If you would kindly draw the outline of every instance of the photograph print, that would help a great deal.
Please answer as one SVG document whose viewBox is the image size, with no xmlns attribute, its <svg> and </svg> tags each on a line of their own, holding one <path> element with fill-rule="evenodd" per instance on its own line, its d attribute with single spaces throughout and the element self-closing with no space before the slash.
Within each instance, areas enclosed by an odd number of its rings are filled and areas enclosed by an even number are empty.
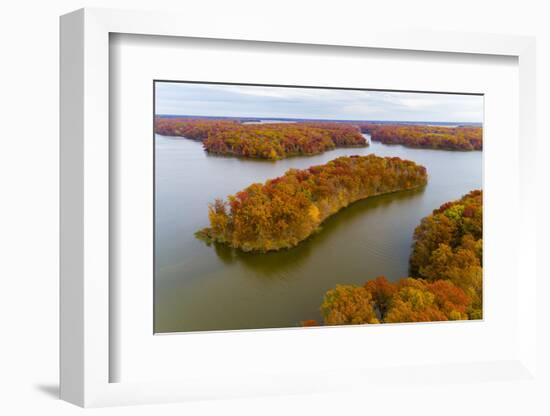
<svg viewBox="0 0 550 416">
<path fill-rule="evenodd" d="M 483 95 L 442 92 L 420 92 L 163 81 L 154 81 L 154 333 L 313 327 L 475 320 L 483 319 L 483 175 Z"/>
</svg>

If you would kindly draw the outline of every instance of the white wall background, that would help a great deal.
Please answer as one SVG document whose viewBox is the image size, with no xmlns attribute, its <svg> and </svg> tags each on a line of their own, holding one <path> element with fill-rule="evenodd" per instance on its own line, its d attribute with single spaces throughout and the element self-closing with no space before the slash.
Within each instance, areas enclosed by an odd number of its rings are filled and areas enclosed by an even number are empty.
<svg viewBox="0 0 550 416">
<path fill-rule="evenodd" d="M 282 31 L 289 25 L 298 25 L 306 30 L 311 20 L 325 24 L 328 32 L 347 25 L 387 24 L 391 26 L 430 28 L 443 30 L 536 35 L 538 39 L 539 188 L 541 192 L 539 207 L 539 270 L 547 267 L 550 247 L 545 236 L 550 234 L 548 215 L 549 172 L 546 154 L 550 151 L 550 129 L 546 123 L 550 110 L 550 35 L 548 1 L 465 0 L 454 2 L 430 0 L 341 1 L 280 0 L 268 2 L 239 0 L 221 1 L 120 0 L 52 1 L 21 0 L 3 3 L 0 15 L 0 95 L 1 119 L 0 172 L 2 195 L 0 203 L 0 314 L 2 326 L 0 349 L 0 415 L 36 414 L 72 415 L 83 411 L 56 399 L 58 379 L 58 191 L 58 16 L 83 6 L 171 10 L 184 12 L 188 19 L 204 19 L 206 25 L 213 19 L 230 19 L 235 22 L 276 20 L 280 22 Z M 388 387 L 385 395 L 374 398 L 367 395 L 339 394 L 188 403 L 184 404 L 91 410 L 98 415 L 151 414 L 245 415 L 314 414 L 444 414 L 448 415 L 515 414 L 550 414 L 550 405 L 546 399 L 550 384 L 535 390 L 528 382 L 521 386 L 487 383 L 474 387 L 464 384 L 434 386 L 429 391 L 419 388 L 404 390 L 397 385 Z M 539 358 L 549 376 L 549 307 L 541 295 L 539 318 L 547 329 L 539 337 L 544 341 Z M 550 292 L 549 284 L 543 280 L 539 286 L 540 295 Z"/>
</svg>

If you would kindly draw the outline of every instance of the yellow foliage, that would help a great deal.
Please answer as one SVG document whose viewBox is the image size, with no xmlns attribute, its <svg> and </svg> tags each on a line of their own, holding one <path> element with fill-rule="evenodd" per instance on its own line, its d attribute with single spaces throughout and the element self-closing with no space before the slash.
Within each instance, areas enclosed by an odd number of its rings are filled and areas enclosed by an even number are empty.
<svg viewBox="0 0 550 416">
<path fill-rule="evenodd" d="M 309 217 L 312 221 L 316 223 L 320 222 L 320 212 L 318 208 L 313 204 L 312 204 L 309 209 L 308 212 Z"/>
<path fill-rule="evenodd" d="M 355 324 L 370 324 L 379 323 L 372 305 L 372 299 L 371 295 L 364 287 L 360 287 L 349 285 L 337 285 L 335 289 L 329 290 L 325 295 L 321 309 L 324 319 L 325 324 L 330 325 Z"/>
<path fill-rule="evenodd" d="M 324 165 L 314 166 L 304 170 L 290 169 L 281 177 L 269 180 L 264 184 L 253 184 L 234 195 L 229 195 L 227 203 L 217 202 L 210 216 L 210 227 L 205 231 L 213 241 L 222 242 L 245 251 L 258 251 L 263 252 L 293 247 L 316 231 L 321 223 L 328 217 L 353 202 L 375 195 L 417 188 L 426 184 L 427 178 L 426 168 L 413 162 L 396 158 L 386 158 L 369 155 L 362 156 L 339 157 Z"/>
</svg>

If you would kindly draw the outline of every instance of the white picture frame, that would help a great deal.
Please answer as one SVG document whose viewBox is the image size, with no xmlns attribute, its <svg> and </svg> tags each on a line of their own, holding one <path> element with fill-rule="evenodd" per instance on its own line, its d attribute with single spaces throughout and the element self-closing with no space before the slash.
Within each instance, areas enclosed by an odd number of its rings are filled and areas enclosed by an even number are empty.
<svg viewBox="0 0 550 416">
<path fill-rule="evenodd" d="M 233 374 L 222 374 L 214 381 L 206 377 L 196 377 L 181 381 L 133 382 L 110 382 L 110 363 L 117 359 L 110 347 L 110 291 L 114 290 L 109 279 L 112 263 L 109 250 L 110 232 L 110 172 L 113 168 L 109 153 L 109 35 L 115 33 L 179 37 L 276 42 L 283 44 L 330 45 L 337 47 L 376 48 L 447 53 L 515 56 L 519 63 L 519 183 L 518 266 L 522 271 L 517 300 L 519 328 L 517 356 L 500 362 L 443 363 L 439 366 L 417 364 L 413 372 L 392 370 L 392 376 L 430 380 L 439 375 L 479 382 L 472 374 L 479 372 L 499 374 L 518 381 L 536 377 L 536 309 L 535 228 L 534 170 L 535 164 L 535 43 L 534 38 L 502 35 L 384 31 L 360 28 L 329 35 L 320 27 L 313 26 L 306 32 L 291 30 L 280 31 L 277 25 L 236 29 L 229 24 L 206 27 L 197 22 L 186 20 L 186 25 L 181 25 L 182 17 L 174 14 L 100 9 L 83 9 L 61 17 L 61 367 L 61 398 L 83 407 L 179 401 L 201 398 L 238 397 L 271 394 L 332 391 L 346 388 L 350 384 L 337 381 L 344 378 L 368 385 L 375 379 L 384 378 L 385 369 L 371 370 L 369 374 L 343 369 L 334 371 L 335 377 L 320 382 L 316 373 L 295 375 L 285 370 L 275 378 L 236 380 Z"/>
</svg>

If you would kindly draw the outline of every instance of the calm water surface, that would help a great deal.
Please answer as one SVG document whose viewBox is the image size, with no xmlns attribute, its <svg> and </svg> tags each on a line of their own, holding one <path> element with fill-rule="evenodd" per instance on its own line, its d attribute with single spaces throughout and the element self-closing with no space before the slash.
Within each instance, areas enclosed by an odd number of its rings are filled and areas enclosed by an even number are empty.
<svg viewBox="0 0 550 416">
<path fill-rule="evenodd" d="M 285 327 L 297 326 L 302 319 L 321 319 L 319 309 L 324 293 L 337 284 L 362 284 L 368 279 L 381 275 L 396 280 L 407 275 L 412 234 L 421 219 L 444 202 L 459 198 L 470 190 L 482 187 L 482 153 L 407 148 L 399 145 L 386 145 L 374 142 L 367 148 L 336 149 L 317 156 L 291 158 L 274 162 L 207 155 L 201 143 L 185 139 L 155 135 L 156 155 L 155 316 L 155 332 L 168 332 Z M 292 249 L 268 254 L 247 254 L 218 245 L 208 246 L 194 237 L 194 232 L 208 225 L 207 206 L 216 198 L 226 197 L 253 183 L 280 176 L 290 168 L 302 168 L 325 163 L 339 156 L 372 153 L 381 156 L 396 156 L 425 165 L 429 175 L 428 185 L 422 190 L 388 195 L 357 202 L 328 219 L 323 225 L 322 231 Z"/>
</svg>

